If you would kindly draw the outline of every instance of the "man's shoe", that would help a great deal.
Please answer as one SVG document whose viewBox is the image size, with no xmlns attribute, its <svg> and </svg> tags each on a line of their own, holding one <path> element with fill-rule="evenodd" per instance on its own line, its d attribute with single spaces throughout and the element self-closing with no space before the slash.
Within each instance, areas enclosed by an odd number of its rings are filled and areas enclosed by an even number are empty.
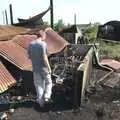
<svg viewBox="0 0 120 120">
<path fill-rule="evenodd" d="M 50 99 L 49 98 L 45 98 L 44 101 L 45 103 L 49 103 Z"/>
<path fill-rule="evenodd" d="M 41 108 L 45 107 L 44 106 L 44 102 L 45 103 L 42 99 L 40 102 L 37 98 L 36 102 L 38 103 Z"/>
</svg>

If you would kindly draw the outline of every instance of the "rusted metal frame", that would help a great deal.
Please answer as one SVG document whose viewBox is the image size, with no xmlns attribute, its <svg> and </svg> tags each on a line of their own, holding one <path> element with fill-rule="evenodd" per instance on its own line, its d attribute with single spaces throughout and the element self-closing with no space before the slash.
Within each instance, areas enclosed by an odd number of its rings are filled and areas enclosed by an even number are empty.
<svg viewBox="0 0 120 120">
<path fill-rule="evenodd" d="M 92 69 L 92 64 L 93 54 L 94 50 L 93 47 L 91 47 L 84 59 L 82 64 L 78 67 L 78 71 L 83 71 L 82 85 L 81 94 L 81 104 L 82 106 L 85 102 L 85 92 L 88 86 L 90 78 L 90 76 Z"/>
</svg>

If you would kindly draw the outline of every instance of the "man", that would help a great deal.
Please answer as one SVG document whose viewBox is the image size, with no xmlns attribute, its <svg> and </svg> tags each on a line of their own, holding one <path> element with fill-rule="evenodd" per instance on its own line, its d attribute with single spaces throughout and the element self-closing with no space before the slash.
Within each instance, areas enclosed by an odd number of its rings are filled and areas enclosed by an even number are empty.
<svg viewBox="0 0 120 120">
<path fill-rule="evenodd" d="M 51 70 L 48 59 L 47 54 L 47 45 L 45 41 L 46 37 L 46 33 L 45 32 L 41 30 L 40 32 L 39 30 L 40 36 L 38 39 L 31 42 L 28 48 L 28 54 L 30 59 L 31 59 L 33 70 L 34 84 L 36 89 L 37 97 L 37 102 L 39 103 L 40 107 L 43 107 L 45 102 L 48 102 L 51 96 L 52 90 L 52 85 L 51 74 Z"/>
</svg>

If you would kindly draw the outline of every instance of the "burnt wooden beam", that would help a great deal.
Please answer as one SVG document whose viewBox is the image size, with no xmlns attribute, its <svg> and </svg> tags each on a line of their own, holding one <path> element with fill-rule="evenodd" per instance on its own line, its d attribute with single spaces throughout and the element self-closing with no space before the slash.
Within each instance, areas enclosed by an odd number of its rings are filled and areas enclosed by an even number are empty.
<svg viewBox="0 0 120 120">
<path fill-rule="evenodd" d="M 9 5 L 10 11 L 10 17 L 11 25 L 13 25 L 13 13 L 12 8 L 12 4 Z"/>
<path fill-rule="evenodd" d="M 50 0 L 50 14 L 51 26 L 52 30 L 54 26 L 54 24 L 53 20 L 54 22 L 53 14 L 53 0 Z"/>
<path fill-rule="evenodd" d="M 6 20 L 6 24 L 8 24 L 8 20 L 7 11 L 5 9 L 5 14 Z"/>
<path fill-rule="evenodd" d="M 76 25 L 76 14 L 74 14 L 74 25 Z"/>
<path fill-rule="evenodd" d="M 90 82 L 90 78 L 92 70 L 92 64 L 93 54 L 94 50 L 93 47 L 91 47 L 84 59 L 82 64 L 80 64 L 79 68 L 78 66 L 78 71 L 83 71 L 82 87 L 81 90 L 81 99 L 80 102 L 81 100 L 81 105 L 84 105 L 85 103 L 85 93 L 87 89 Z"/>
<path fill-rule="evenodd" d="M 2 11 L 3 19 L 3 24 L 5 24 L 5 16 L 4 11 Z"/>
</svg>

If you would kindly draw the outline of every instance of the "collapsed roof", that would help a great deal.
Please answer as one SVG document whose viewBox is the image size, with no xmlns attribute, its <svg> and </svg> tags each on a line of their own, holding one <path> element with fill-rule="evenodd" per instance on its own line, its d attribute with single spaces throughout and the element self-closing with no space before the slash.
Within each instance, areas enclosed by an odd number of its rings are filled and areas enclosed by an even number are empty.
<svg viewBox="0 0 120 120">
<path fill-rule="evenodd" d="M 26 34 L 24 35 L 14 35 L 16 36 L 12 38 L 12 39 L 4 41 L 0 41 L 0 57 L 5 59 L 5 60 L 9 62 L 21 70 L 26 71 L 32 71 L 32 66 L 31 62 L 28 58 L 27 51 L 28 46 L 30 42 L 31 41 L 36 39 L 37 37 L 36 35 L 32 35 Z M 48 50 L 49 54 L 53 54 L 61 51 L 68 43 L 60 36 L 53 30 L 51 28 L 47 28 L 46 31 L 46 37 L 47 35 L 46 41 L 48 46 Z M 6 71 L 4 70 L 5 75 L 3 74 L 1 74 L 0 79 L 0 86 L 1 92 L 3 92 L 5 91 L 7 87 L 3 87 L 3 81 L 10 81 L 7 83 L 11 82 L 9 83 L 15 83 L 15 79 L 8 79 L 11 78 L 12 78 L 12 77 L 7 69 L 6 70 Z M 8 78 L 5 78 L 7 77 L 3 77 L 7 74 Z M 0 65 L 0 70 L 1 68 L 3 72 L 3 69 Z M 0 60 L 1 62 L 1 58 Z M 4 66 L 3 64 L 2 66 Z"/>
<path fill-rule="evenodd" d="M 50 6 L 46 11 L 43 12 L 28 19 L 24 19 L 18 18 L 19 23 L 13 24 L 14 26 L 18 26 L 31 27 L 36 27 L 36 25 L 40 25 L 44 23 L 43 22 L 42 17 L 50 10 Z"/>
<path fill-rule="evenodd" d="M 0 41 L 3 41 L 8 40 L 15 36 L 15 35 L 26 34 L 28 31 L 28 29 L 21 27 L 10 26 L 6 26 L 0 25 Z"/>
</svg>

